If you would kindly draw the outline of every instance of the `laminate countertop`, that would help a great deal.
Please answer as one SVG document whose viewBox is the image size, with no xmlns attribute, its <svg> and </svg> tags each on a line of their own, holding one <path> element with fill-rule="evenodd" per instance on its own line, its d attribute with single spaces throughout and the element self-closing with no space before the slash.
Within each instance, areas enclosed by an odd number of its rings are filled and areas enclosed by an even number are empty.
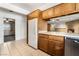
<svg viewBox="0 0 79 59">
<path fill-rule="evenodd" d="M 40 35 L 41 34 L 53 35 L 62 36 L 75 38 L 79 39 L 79 34 L 69 33 L 61 32 L 57 32 L 45 31 L 39 31 Z"/>
</svg>

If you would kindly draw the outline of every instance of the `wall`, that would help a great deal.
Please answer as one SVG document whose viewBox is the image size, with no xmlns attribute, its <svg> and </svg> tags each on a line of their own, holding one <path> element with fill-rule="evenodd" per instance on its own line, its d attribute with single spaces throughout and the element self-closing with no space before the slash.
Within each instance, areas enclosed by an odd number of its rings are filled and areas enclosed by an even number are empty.
<svg viewBox="0 0 79 59">
<path fill-rule="evenodd" d="M 9 27 L 11 27 L 9 23 L 4 23 L 4 35 L 10 35 L 10 32 L 11 28 Z"/>
<path fill-rule="evenodd" d="M 11 18 L 15 19 L 15 36 L 16 38 L 14 39 L 18 40 L 22 39 L 26 39 L 27 34 L 26 36 L 27 31 L 26 33 L 27 30 L 26 29 L 27 23 L 26 25 L 27 20 L 26 22 L 26 17 L 22 15 L 12 12 L 10 12 L 1 8 L 0 9 L 0 18 L 7 17 L 7 18 Z M 4 38 L 4 33 L 3 35 L 4 31 L 3 28 L 5 28 L 1 25 L 3 25 L 3 21 L 4 20 L 0 19 L 0 43 L 2 43 Z"/>
<path fill-rule="evenodd" d="M 74 20 L 76 21 L 67 22 L 67 27 L 70 29 L 74 29 L 74 33 L 75 33 L 79 34 L 79 20 Z"/>
<path fill-rule="evenodd" d="M 67 25 L 64 23 L 60 23 L 55 25 L 55 30 L 59 32 L 67 32 Z"/>
<path fill-rule="evenodd" d="M 61 32 L 66 32 L 67 34 L 67 28 L 55 28 L 56 31 Z"/>
<path fill-rule="evenodd" d="M 1 17 L 0 19 L 0 43 L 3 43 L 4 36 L 3 38 L 4 32 L 3 33 L 4 28 L 3 30 L 4 25 L 3 27 L 3 21 Z"/>
<path fill-rule="evenodd" d="M 67 27 L 65 23 L 57 23 L 53 24 L 50 24 L 50 30 L 53 31 L 63 32 L 67 32 Z"/>
</svg>

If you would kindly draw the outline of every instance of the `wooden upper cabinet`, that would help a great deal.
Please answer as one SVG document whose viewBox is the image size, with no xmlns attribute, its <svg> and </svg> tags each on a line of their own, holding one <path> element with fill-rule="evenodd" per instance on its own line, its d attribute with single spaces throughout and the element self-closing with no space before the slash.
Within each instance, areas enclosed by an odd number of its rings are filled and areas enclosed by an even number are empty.
<svg viewBox="0 0 79 59">
<path fill-rule="evenodd" d="M 76 9 L 74 8 L 76 8 L 75 3 L 63 3 L 62 6 L 62 10 L 61 10 L 63 15 L 74 13 Z"/>
<path fill-rule="evenodd" d="M 28 19 L 37 18 L 40 16 L 41 11 L 38 9 L 34 11 L 28 15 Z"/>
<path fill-rule="evenodd" d="M 42 17 L 43 19 L 47 19 L 48 17 L 48 10 L 46 10 L 42 12 Z"/>
<path fill-rule="evenodd" d="M 42 15 L 43 19 L 48 19 L 54 17 L 54 12 L 53 8 L 50 8 L 48 9 L 44 11 L 43 11 Z"/>
<path fill-rule="evenodd" d="M 79 3 L 76 3 L 76 11 L 79 12 Z"/>
<path fill-rule="evenodd" d="M 55 15 L 56 16 L 66 15 L 69 14 L 74 13 L 75 9 L 75 3 L 64 3 L 60 4 L 54 7 Z"/>
<path fill-rule="evenodd" d="M 54 17 L 54 8 L 50 8 L 49 10 L 48 8 L 48 18 L 50 18 Z"/>
<path fill-rule="evenodd" d="M 54 7 L 54 12 L 55 16 L 61 16 L 62 14 L 61 10 L 62 8 L 62 4 L 58 5 Z"/>
</svg>

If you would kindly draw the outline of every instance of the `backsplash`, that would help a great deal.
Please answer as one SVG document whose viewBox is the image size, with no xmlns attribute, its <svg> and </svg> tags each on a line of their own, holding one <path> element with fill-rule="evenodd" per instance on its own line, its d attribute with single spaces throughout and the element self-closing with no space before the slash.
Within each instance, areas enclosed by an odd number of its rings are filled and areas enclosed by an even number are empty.
<svg viewBox="0 0 79 59">
<path fill-rule="evenodd" d="M 75 33 L 79 34 L 79 20 L 74 20 L 76 21 L 67 22 L 66 25 L 67 23 L 67 28 L 70 29 L 74 30 L 74 34 Z"/>
</svg>

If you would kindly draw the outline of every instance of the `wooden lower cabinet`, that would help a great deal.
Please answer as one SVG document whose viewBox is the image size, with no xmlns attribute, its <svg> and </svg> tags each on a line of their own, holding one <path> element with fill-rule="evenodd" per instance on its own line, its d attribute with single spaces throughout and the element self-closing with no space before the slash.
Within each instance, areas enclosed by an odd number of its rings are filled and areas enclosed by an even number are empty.
<svg viewBox="0 0 79 59">
<path fill-rule="evenodd" d="M 64 37 L 60 36 L 55 36 L 51 35 L 53 36 L 49 36 L 48 45 L 48 54 L 56 56 L 63 56 L 64 54 Z"/>
<path fill-rule="evenodd" d="M 38 48 L 43 51 L 46 52 L 47 52 L 48 46 L 47 48 L 48 44 L 48 40 L 47 35 L 40 35 L 39 37 L 38 44 Z"/>
<path fill-rule="evenodd" d="M 64 50 L 63 43 L 62 43 L 58 41 L 53 40 L 49 40 L 48 45 L 48 54 L 55 56 L 63 56 L 64 54 Z"/>
<path fill-rule="evenodd" d="M 49 50 L 48 48 L 48 53 L 55 56 L 60 56 L 64 55 L 64 47 L 62 45 L 64 44 L 62 44 L 58 41 L 59 42 L 52 41 L 53 45 L 50 44 L 50 41 L 48 45 Z M 51 53 L 50 51 L 51 49 Z M 51 48 L 51 46 L 52 46 L 52 47 Z"/>
<path fill-rule="evenodd" d="M 64 51 L 63 47 L 57 46 L 55 46 L 55 50 L 53 51 L 55 51 L 54 55 L 57 56 L 64 56 Z"/>
<path fill-rule="evenodd" d="M 55 51 L 54 52 L 55 44 L 53 41 L 54 40 L 49 40 L 48 43 L 48 49 L 47 53 L 51 55 L 54 55 Z"/>
<path fill-rule="evenodd" d="M 43 35 L 39 36 L 39 41 L 38 39 L 39 44 L 38 42 L 38 48 L 43 51 L 49 54 L 49 55 L 56 56 L 63 56 L 64 54 L 64 37 L 60 36 L 52 36 L 54 35 L 51 36 L 49 35 L 45 37 L 45 35 L 41 36 Z M 43 38 L 43 36 L 44 36 L 44 37 Z"/>
</svg>

